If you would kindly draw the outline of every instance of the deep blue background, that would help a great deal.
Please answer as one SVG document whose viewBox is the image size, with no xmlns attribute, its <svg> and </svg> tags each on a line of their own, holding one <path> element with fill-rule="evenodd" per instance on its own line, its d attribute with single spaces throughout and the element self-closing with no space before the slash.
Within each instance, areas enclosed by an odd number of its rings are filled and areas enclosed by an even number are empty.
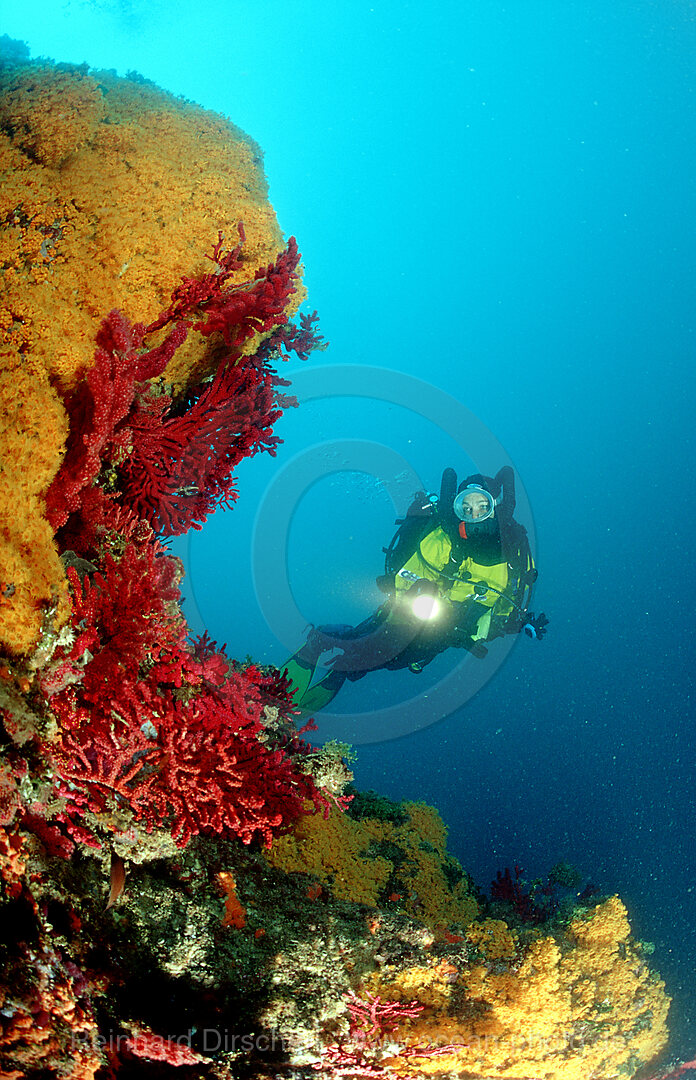
<svg viewBox="0 0 696 1080">
<path fill-rule="evenodd" d="M 393 796 L 433 801 L 449 823 L 451 847 L 484 887 L 501 867 L 519 862 L 532 877 L 566 857 L 606 891 L 618 891 L 628 904 L 636 933 L 656 943 L 655 961 L 675 996 L 673 1053 L 695 1056 L 696 884 L 694 880 L 693 473 L 696 116 L 696 10 L 690 0 L 506 0 L 445 0 L 439 3 L 246 0 L 193 9 L 190 4 L 81 2 L 18 5 L 2 0 L 2 30 L 27 41 L 34 55 L 141 73 L 164 87 L 229 116 L 264 147 L 271 194 L 282 227 L 300 239 L 311 306 L 318 308 L 331 348 L 308 363 L 376 365 L 416 375 L 460 398 L 504 444 L 530 496 L 538 540 L 539 604 L 552 615 L 552 630 L 541 645 L 521 641 L 491 683 L 457 714 L 405 738 L 360 747 L 357 782 Z M 428 486 L 437 485 L 442 466 L 468 467 L 426 419 L 355 399 L 339 399 L 286 414 L 277 431 L 286 439 L 277 459 L 256 459 L 240 468 L 240 503 L 178 549 L 187 556 L 190 613 L 233 653 L 281 662 L 287 650 L 256 609 L 250 565 L 255 508 L 280 467 L 317 441 L 363 437 L 397 449 Z M 307 620 L 353 622 L 377 603 L 373 582 L 395 515 L 381 485 L 363 474 L 341 472 L 340 445 L 321 480 L 296 509 L 287 555 L 292 587 Z M 391 692 L 381 673 L 345 691 L 358 709 Z"/>
</svg>

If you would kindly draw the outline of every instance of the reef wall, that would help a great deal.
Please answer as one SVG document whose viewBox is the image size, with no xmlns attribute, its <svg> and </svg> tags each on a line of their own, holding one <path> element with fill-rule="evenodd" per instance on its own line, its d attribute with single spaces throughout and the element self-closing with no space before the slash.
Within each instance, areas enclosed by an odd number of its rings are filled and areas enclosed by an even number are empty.
<svg viewBox="0 0 696 1080">
<path fill-rule="evenodd" d="M 61 399 L 76 388 L 94 363 L 95 337 L 103 319 L 116 308 L 132 323 L 152 324 L 183 277 L 205 274 L 214 267 L 209 258 L 220 234 L 230 250 L 238 244 L 238 224 L 243 221 L 244 241 L 228 280 L 244 282 L 277 258 L 285 245 L 268 197 L 261 152 L 254 142 L 226 119 L 170 95 L 136 75 L 122 80 L 113 73 L 45 63 L 22 63 L 21 51 L 7 46 L 0 58 L 0 347 L 2 351 L 0 515 L 5 523 L 0 562 L 15 591 L 0 611 L 0 640 L 10 648 L 25 653 L 38 637 L 42 608 L 57 603 L 58 621 L 64 621 L 69 607 L 66 582 L 39 504 L 60 463 L 69 429 Z M 175 391 L 217 369 L 214 343 L 192 328 L 160 376 Z M 298 275 L 286 314 L 294 312 L 303 297 Z M 242 350 L 252 352 L 259 343 L 251 333 Z"/>
<path fill-rule="evenodd" d="M 297 245 L 284 242 L 268 200 L 259 149 L 229 122 L 166 94 L 141 79 L 28 60 L 21 46 L 5 41 L 0 80 L 0 345 L 0 883 L 0 1075 L 8 1079 L 178 1076 L 191 1078 L 438 1077 L 580 1080 L 631 1077 L 665 1047 L 668 996 L 631 933 L 622 902 L 549 883 L 540 890 L 506 874 L 486 898 L 447 850 L 447 830 L 436 811 L 419 803 L 398 804 L 350 788 L 350 748 L 337 744 L 314 748 L 297 727 L 289 686 L 278 671 L 230 658 L 206 637 L 192 640 L 180 607 L 181 568 L 161 539 L 201 525 L 209 514 L 237 498 L 233 473 L 241 458 L 277 448 L 275 426 L 291 404 L 276 368 L 291 351 L 304 359 L 323 345 L 314 314 L 298 314 L 303 295 Z"/>
</svg>

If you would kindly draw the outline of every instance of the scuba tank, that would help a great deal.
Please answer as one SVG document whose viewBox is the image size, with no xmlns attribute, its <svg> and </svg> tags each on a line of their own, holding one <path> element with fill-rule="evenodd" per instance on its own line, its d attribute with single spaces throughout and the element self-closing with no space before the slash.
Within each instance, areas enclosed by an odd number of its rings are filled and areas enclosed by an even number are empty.
<svg viewBox="0 0 696 1080">
<path fill-rule="evenodd" d="M 457 488 L 456 472 L 451 468 L 447 468 L 443 471 L 439 494 L 420 491 L 416 492 L 404 518 L 396 518 L 395 523 L 398 527 L 388 547 L 382 548 L 385 555 L 385 566 L 384 575 L 376 580 L 382 591 L 391 592 L 394 586 L 393 578 L 415 552 L 424 538 L 437 527 L 441 526 L 450 537 L 456 532 L 455 517 L 452 507 Z"/>
<path fill-rule="evenodd" d="M 382 549 L 385 554 L 385 565 L 384 576 L 377 579 L 378 586 L 384 591 L 392 591 L 394 586 L 394 577 L 417 549 L 420 543 L 439 523 L 438 507 L 439 501 L 437 494 L 417 491 L 405 517 L 396 519 L 395 523 L 398 527 L 388 547 Z M 387 586 L 391 579 L 391 589 Z"/>
</svg>

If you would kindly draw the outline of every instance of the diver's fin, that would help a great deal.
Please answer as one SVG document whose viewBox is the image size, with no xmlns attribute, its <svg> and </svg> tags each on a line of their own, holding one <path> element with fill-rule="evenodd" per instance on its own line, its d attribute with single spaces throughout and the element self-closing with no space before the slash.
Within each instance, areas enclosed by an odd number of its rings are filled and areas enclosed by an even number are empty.
<svg viewBox="0 0 696 1080">
<path fill-rule="evenodd" d="M 346 680 L 346 673 L 337 671 L 331 671 L 309 689 L 300 697 L 295 696 L 292 701 L 301 709 L 303 714 L 312 715 L 324 708 L 334 699 Z"/>
<path fill-rule="evenodd" d="M 290 658 L 280 669 L 287 677 L 291 685 L 290 690 L 294 692 L 292 698 L 293 704 L 299 707 L 301 699 L 308 689 L 317 666 L 300 658 L 301 649 L 295 655 Z"/>
</svg>

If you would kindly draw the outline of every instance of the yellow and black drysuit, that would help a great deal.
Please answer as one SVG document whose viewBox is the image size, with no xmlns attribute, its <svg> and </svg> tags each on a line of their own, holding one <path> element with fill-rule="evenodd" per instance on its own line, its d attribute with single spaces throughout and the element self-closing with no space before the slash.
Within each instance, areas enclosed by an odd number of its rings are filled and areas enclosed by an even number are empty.
<svg viewBox="0 0 696 1080">
<path fill-rule="evenodd" d="M 374 669 L 407 669 L 419 673 L 436 655 L 450 647 L 465 648 L 478 657 L 486 655 L 484 642 L 506 633 L 518 633 L 525 622 L 531 586 L 536 576 L 525 530 L 513 520 L 514 494 L 497 500 L 495 512 L 487 522 L 464 529 L 451 513 L 452 497 L 456 492 L 456 478 L 452 470 L 444 470 L 440 499 L 433 497 L 423 505 L 425 494 L 419 492 L 405 521 L 412 530 L 403 543 L 389 546 L 384 574 L 377 583 L 388 596 L 384 603 L 359 626 L 322 626 L 312 630 L 302 648 L 286 663 L 285 670 L 295 690 L 294 700 L 304 713 L 317 711 L 330 702 L 347 678 L 353 682 Z M 414 616 L 415 599 L 427 595 L 437 606 L 437 614 L 425 619 Z M 324 663 L 331 670 L 312 687 L 311 683 L 320 655 L 338 649 L 342 653 Z M 494 480 L 478 476 L 496 495 L 510 478 L 503 469 Z"/>
<path fill-rule="evenodd" d="M 460 562 L 453 553 L 453 543 L 443 527 L 438 526 L 421 541 L 413 555 L 395 575 L 396 596 L 401 600 L 411 591 L 416 582 L 430 581 L 436 586 L 438 598 L 450 606 L 448 622 L 460 628 L 472 642 L 487 640 L 490 635 L 493 612 L 500 618 L 507 618 L 515 608 L 504 592 L 508 585 L 511 567 L 499 551 L 500 561 L 486 565 L 477 561 L 480 556 L 476 550 L 470 552 L 462 551 L 463 557 Z"/>
</svg>

